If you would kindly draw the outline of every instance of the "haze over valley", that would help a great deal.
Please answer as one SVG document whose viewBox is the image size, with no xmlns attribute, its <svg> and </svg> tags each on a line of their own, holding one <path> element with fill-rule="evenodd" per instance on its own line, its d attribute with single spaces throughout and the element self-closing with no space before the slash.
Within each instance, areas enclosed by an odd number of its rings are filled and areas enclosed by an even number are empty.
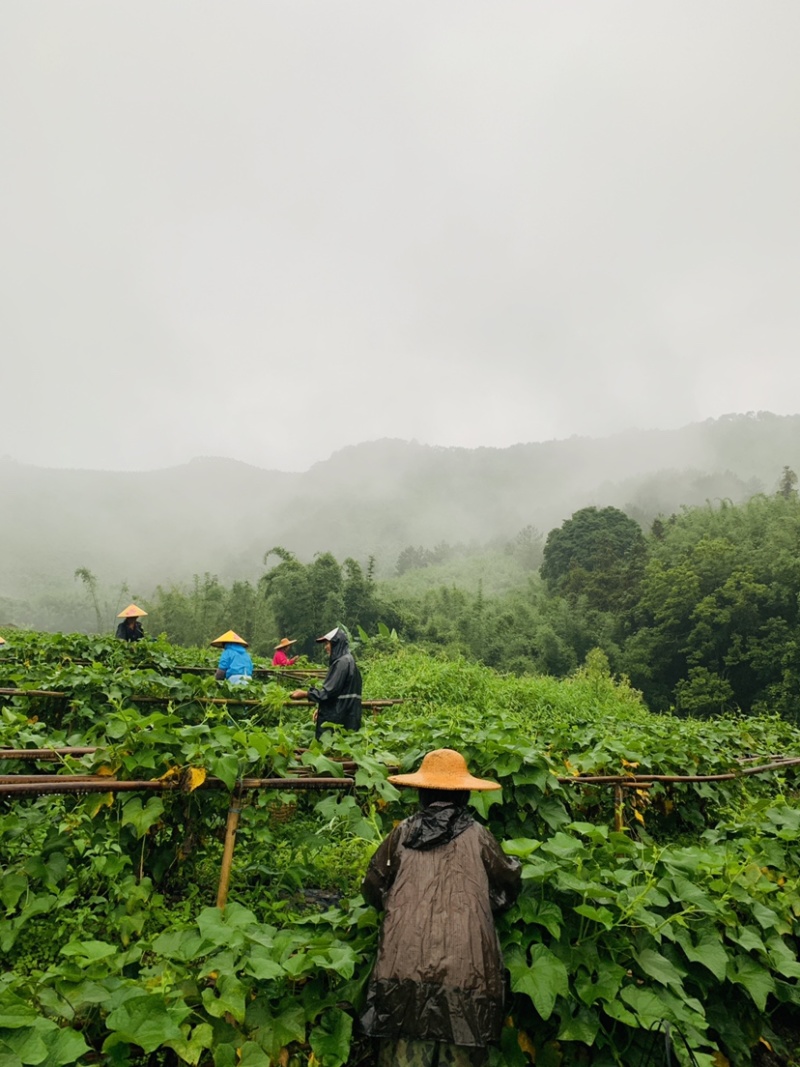
<svg viewBox="0 0 800 1067">
<path fill-rule="evenodd" d="M 376 577 L 395 576 L 399 554 L 409 546 L 432 549 L 438 544 L 470 546 L 473 552 L 511 540 L 529 526 L 542 537 L 581 507 L 616 505 L 647 529 L 654 518 L 668 515 L 685 505 L 744 500 L 757 493 L 774 493 L 784 465 L 800 470 L 800 416 L 778 416 L 762 413 L 706 421 L 674 431 L 627 432 L 599 439 L 583 438 L 517 445 L 507 449 L 447 449 L 388 439 L 346 448 L 301 474 L 265 470 L 221 458 L 199 458 L 184 466 L 137 473 L 44 469 L 7 459 L 0 460 L 0 490 L 5 518 L 0 528 L 0 612 L 3 622 L 46 625 L 48 592 L 67 602 L 85 600 L 73 573 L 87 567 L 110 592 L 125 584 L 132 594 L 147 596 L 160 584 L 180 583 L 207 571 L 225 581 L 257 579 L 264 571 L 264 553 L 281 545 L 305 561 L 324 551 L 363 563 L 374 556 Z"/>
</svg>

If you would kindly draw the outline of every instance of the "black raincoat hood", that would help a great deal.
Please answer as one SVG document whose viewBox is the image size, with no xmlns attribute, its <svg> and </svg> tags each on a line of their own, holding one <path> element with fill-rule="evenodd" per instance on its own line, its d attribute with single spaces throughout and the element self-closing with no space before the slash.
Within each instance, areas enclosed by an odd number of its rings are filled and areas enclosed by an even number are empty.
<svg viewBox="0 0 800 1067">
<path fill-rule="evenodd" d="M 462 806 L 457 806 L 447 802 L 434 802 L 410 818 L 408 834 L 404 843 L 406 847 L 419 850 L 426 850 L 452 841 L 467 829 L 474 822 L 471 814 Z"/>
<path fill-rule="evenodd" d="M 347 635 L 341 628 L 337 628 L 335 633 L 331 640 L 331 644 L 330 665 L 334 663 L 349 651 L 349 644 Z"/>
</svg>

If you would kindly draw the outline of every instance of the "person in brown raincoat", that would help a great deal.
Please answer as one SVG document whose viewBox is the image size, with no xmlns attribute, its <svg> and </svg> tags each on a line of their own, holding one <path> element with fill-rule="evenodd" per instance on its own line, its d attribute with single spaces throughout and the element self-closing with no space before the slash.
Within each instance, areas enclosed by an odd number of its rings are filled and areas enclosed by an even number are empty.
<svg viewBox="0 0 800 1067">
<path fill-rule="evenodd" d="M 376 963 L 370 978 L 361 1022 L 365 1033 L 379 1039 L 378 1067 L 483 1067 L 488 1058 L 488 1046 L 498 1042 L 504 1017 L 504 967 L 492 914 L 511 906 L 520 889 L 520 861 L 505 855 L 490 832 L 473 820 L 466 807 L 471 791 L 500 789 L 499 784 L 471 776 L 462 754 L 448 748 L 427 753 L 417 773 L 389 776 L 390 783 L 419 789 L 421 810 L 398 825 L 380 845 L 370 861 L 362 889 L 366 901 L 384 912 Z"/>
</svg>

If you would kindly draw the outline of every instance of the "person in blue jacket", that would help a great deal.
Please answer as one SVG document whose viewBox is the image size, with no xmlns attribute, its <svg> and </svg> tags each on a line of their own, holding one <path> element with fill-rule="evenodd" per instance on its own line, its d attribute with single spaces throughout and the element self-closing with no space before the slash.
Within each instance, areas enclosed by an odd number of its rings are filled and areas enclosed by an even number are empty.
<svg viewBox="0 0 800 1067">
<path fill-rule="evenodd" d="M 215 675 L 218 680 L 226 680 L 232 684 L 247 684 L 251 680 L 253 672 L 253 663 L 250 655 L 247 650 L 248 643 L 234 631 L 230 630 L 211 642 L 211 646 L 224 648 Z"/>
</svg>

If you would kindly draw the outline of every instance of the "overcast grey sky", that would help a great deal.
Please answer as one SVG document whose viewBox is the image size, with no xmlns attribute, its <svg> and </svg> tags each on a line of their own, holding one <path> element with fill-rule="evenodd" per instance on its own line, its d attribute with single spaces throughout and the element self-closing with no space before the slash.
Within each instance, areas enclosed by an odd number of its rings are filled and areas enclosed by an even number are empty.
<svg viewBox="0 0 800 1067">
<path fill-rule="evenodd" d="M 800 4 L 795 0 L 548 0 L 283 0 L 129 0 L 6 0 L 0 11 L 0 387 L 3 391 L 0 453 L 40 465 L 134 470 L 171 465 L 198 455 L 224 455 L 267 467 L 299 471 L 348 444 L 392 436 L 438 445 L 497 446 L 630 428 L 672 427 L 729 412 L 800 412 Z"/>
</svg>

